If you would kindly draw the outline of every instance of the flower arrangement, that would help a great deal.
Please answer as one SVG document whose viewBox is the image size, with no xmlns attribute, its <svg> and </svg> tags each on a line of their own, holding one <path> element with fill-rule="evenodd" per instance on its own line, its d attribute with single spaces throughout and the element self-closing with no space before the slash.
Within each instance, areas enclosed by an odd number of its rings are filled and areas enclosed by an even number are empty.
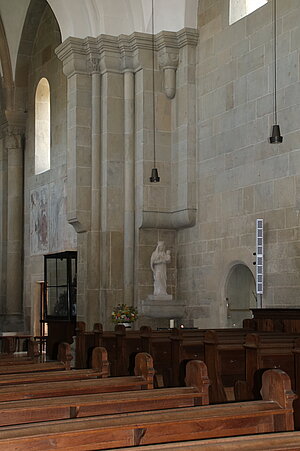
<svg viewBox="0 0 300 451">
<path fill-rule="evenodd" d="M 117 306 L 113 308 L 112 313 L 112 322 L 117 324 L 120 323 L 131 323 L 137 320 L 138 316 L 138 312 L 136 308 L 132 306 L 129 306 L 125 304 L 118 304 Z"/>
</svg>

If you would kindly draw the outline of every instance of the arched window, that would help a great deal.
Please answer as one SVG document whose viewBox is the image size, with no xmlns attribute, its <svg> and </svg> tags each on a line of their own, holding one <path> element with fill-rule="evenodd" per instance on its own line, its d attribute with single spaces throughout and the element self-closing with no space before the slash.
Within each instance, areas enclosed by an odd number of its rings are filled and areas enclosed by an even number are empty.
<svg viewBox="0 0 300 451">
<path fill-rule="evenodd" d="M 267 3 L 269 1 L 267 0 L 230 0 L 229 21 L 230 25 L 241 19 Z"/>
<path fill-rule="evenodd" d="M 50 169 L 50 88 L 48 80 L 42 77 L 37 86 L 35 97 L 35 175 L 46 171 Z"/>
</svg>

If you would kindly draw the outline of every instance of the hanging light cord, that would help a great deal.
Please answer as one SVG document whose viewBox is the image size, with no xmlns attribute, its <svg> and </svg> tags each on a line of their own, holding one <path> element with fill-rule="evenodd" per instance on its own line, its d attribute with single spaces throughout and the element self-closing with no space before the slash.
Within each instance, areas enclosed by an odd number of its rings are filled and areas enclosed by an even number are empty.
<svg viewBox="0 0 300 451">
<path fill-rule="evenodd" d="M 153 111 L 153 155 L 154 169 L 156 166 L 156 131 L 155 133 L 156 128 L 155 107 L 155 73 L 154 69 L 155 65 L 155 47 L 154 26 L 154 0 L 152 0 L 152 89 Z"/>
<path fill-rule="evenodd" d="M 274 25 L 273 23 L 274 35 L 274 124 L 277 124 L 277 21 L 276 4 L 276 0 L 273 0 L 273 19 Z"/>
</svg>

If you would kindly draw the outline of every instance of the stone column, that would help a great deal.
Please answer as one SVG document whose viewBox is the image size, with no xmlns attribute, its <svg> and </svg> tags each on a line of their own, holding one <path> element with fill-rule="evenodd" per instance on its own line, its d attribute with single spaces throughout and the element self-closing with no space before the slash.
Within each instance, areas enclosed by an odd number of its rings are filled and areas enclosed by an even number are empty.
<svg viewBox="0 0 300 451">
<path fill-rule="evenodd" d="M 111 328 L 110 313 L 115 305 L 123 302 L 124 296 L 124 170 L 124 94 L 123 75 L 120 63 L 120 52 L 117 39 L 105 36 L 101 36 L 99 43 L 101 58 L 102 90 L 102 116 L 101 127 L 102 133 L 101 146 L 102 150 L 101 165 L 101 291 L 101 320 L 107 328 Z"/>
<path fill-rule="evenodd" d="M 8 126 L 5 142 L 5 146 L 7 153 L 7 284 L 6 307 L 6 318 L 5 325 L 8 329 L 10 324 L 13 324 L 15 329 L 23 330 L 22 294 L 23 276 L 23 150 L 23 131 L 17 128 Z"/>
<path fill-rule="evenodd" d="M 135 98 L 134 93 L 135 87 L 133 71 L 126 70 L 124 74 L 124 156 L 125 160 L 124 165 L 124 302 L 132 306 L 134 302 L 134 242 L 135 232 L 134 228 L 135 192 L 135 174 L 134 167 L 135 163 L 134 154 L 135 149 L 134 146 L 134 123 L 134 104 Z"/>
<path fill-rule="evenodd" d="M 91 322 L 98 322 L 100 319 L 100 230 L 100 191 L 101 145 L 101 79 L 99 58 L 91 58 L 90 61 L 92 72 L 91 71 L 92 83 L 92 122 L 91 161 L 91 229 L 88 235 L 88 246 L 87 279 L 87 304 L 86 309 L 88 313 L 87 316 L 91 318 Z"/>
<path fill-rule="evenodd" d="M 7 152 L 5 146 L 6 125 L 3 125 L 0 130 L 1 134 L 0 145 L 0 316 L 0 326 L 3 330 L 4 317 L 6 309 L 7 275 Z"/>
</svg>

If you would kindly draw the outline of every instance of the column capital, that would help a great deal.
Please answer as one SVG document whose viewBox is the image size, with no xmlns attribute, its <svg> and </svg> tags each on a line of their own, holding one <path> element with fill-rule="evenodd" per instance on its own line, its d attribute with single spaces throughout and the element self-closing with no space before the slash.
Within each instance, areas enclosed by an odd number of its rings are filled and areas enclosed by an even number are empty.
<svg viewBox="0 0 300 451">
<path fill-rule="evenodd" d="M 27 113 L 26 113 L 22 111 L 11 110 L 7 110 L 6 109 L 5 114 L 7 121 L 7 131 L 11 134 L 23 134 L 25 133 L 27 117 Z"/>
<path fill-rule="evenodd" d="M 79 38 L 69 37 L 61 44 L 56 48 L 55 52 L 57 56 L 63 63 L 63 72 L 69 79 L 72 75 L 80 73 L 87 73 L 88 70 L 87 65 L 87 53 L 85 44 L 85 40 Z"/>
<path fill-rule="evenodd" d="M 178 65 L 179 57 L 179 50 L 177 38 L 176 33 L 163 31 L 157 35 L 158 60 L 160 66 L 162 69 L 169 68 L 176 69 Z"/>
<path fill-rule="evenodd" d="M 99 57 L 94 55 L 90 55 L 88 59 L 88 66 L 89 72 L 90 72 L 95 74 L 100 73 L 101 69 L 100 59 Z"/>
<path fill-rule="evenodd" d="M 199 35 L 199 33 L 197 29 L 191 28 L 183 28 L 183 29 L 177 32 L 176 33 L 178 44 L 180 48 L 187 46 L 187 45 L 196 47 L 198 43 Z"/>
<path fill-rule="evenodd" d="M 5 147 L 7 151 L 11 149 L 23 149 L 23 137 L 25 133 L 25 127 L 27 115 L 28 114 L 14 111 L 6 111 L 7 122 L 1 129 L 1 133 L 4 138 L 5 142 Z"/>
</svg>

